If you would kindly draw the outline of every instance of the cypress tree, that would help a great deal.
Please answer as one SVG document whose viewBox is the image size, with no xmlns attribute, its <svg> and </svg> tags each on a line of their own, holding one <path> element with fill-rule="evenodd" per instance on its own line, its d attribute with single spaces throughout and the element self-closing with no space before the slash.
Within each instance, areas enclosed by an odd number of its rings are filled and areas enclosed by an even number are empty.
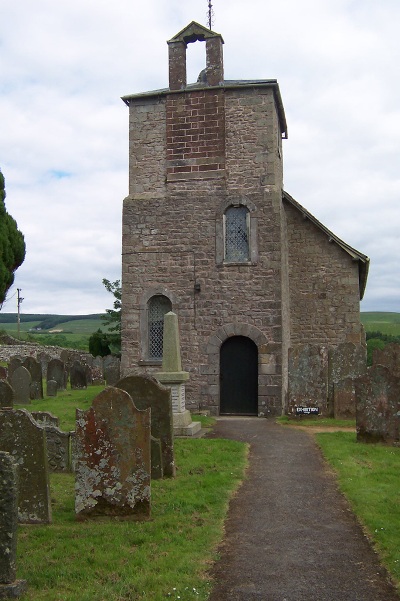
<svg viewBox="0 0 400 601">
<path fill-rule="evenodd" d="M 16 221 L 7 213 L 5 205 L 5 198 L 6 196 L 4 178 L 0 170 L 0 308 L 6 297 L 8 291 L 14 281 L 14 274 L 17 268 L 23 263 L 25 256 L 25 247 L 24 236 L 18 229 Z"/>
</svg>

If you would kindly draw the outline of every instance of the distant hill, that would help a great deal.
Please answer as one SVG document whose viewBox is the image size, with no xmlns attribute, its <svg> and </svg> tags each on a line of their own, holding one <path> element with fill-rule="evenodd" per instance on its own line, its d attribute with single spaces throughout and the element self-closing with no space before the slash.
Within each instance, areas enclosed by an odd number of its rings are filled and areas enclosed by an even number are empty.
<svg viewBox="0 0 400 601">
<path fill-rule="evenodd" d="M 392 312 L 361 312 L 360 316 L 366 332 L 380 332 L 383 334 L 394 336 L 400 336 L 400 313 Z"/>
<path fill-rule="evenodd" d="M 75 315 L 35 314 L 22 314 L 20 317 L 20 333 L 19 338 L 22 340 L 29 340 L 41 343 L 47 345 L 55 345 L 84 350 L 88 350 L 88 343 L 90 335 L 100 329 L 107 332 L 108 328 L 103 323 L 103 314 Z M 4 313 L 0 312 L 0 330 L 4 331 L 15 338 L 18 338 L 17 313 Z"/>
</svg>

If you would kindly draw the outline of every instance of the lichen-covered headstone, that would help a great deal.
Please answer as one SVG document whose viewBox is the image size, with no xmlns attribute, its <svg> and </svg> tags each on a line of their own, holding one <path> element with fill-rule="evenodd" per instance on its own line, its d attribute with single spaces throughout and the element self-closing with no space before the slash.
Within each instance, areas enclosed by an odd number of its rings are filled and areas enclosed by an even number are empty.
<svg viewBox="0 0 400 601">
<path fill-rule="evenodd" d="M 83 389 L 87 388 L 87 371 L 85 365 L 78 361 L 74 361 L 71 367 L 70 372 L 70 381 L 71 389 Z"/>
<path fill-rule="evenodd" d="M 39 423 L 44 426 L 51 425 L 57 427 L 59 427 L 59 418 L 51 413 L 50 412 L 42 411 L 36 411 L 38 412 L 31 411 L 31 414 L 34 419 Z"/>
<path fill-rule="evenodd" d="M 41 363 L 42 369 L 42 373 L 44 378 L 47 378 L 47 368 L 48 364 L 51 359 L 50 355 L 47 353 L 43 351 L 37 353 L 37 360 Z"/>
<path fill-rule="evenodd" d="M 333 384 L 333 395 L 334 417 L 337 419 L 354 419 L 356 415 L 355 379 L 352 377 L 348 377 Z"/>
<path fill-rule="evenodd" d="M 356 413 L 356 407 L 355 396 L 351 397 L 352 384 L 338 384 L 348 378 L 354 379 L 366 373 L 367 368 L 366 349 L 365 345 L 350 343 L 343 343 L 329 349 L 329 359 L 328 394 L 331 413 L 336 418 L 341 418 L 345 419 L 354 418 Z"/>
<path fill-rule="evenodd" d="M 65 366 L 64 362 L 59 359 L 55 358 L 49 361 L 47 368 L 47 381 L 51 380 L 55 380 L 57 382 L 58 390 L 66 390 L 67 375 Z"/>
<path fill-rule="evenodd" d="M 13 407 L 14 391 L 10 384 L 5 380 L 0 380 L 0 408 L 7 407 Z"/>
<path fill-rule="evenodd" d="M 151 472 L 150 449 L 150 409 L 143 411 L 138 410 L 127 392 L 110 387 L 103 391 L 93 400 L 92 405 L 87 411 L 76 410 L 75 459 L 76 483 L 75 511 L 78 521 L 89 518 L 114 517 L 121 519 L 148 519 L 150 515 L 150 496 Z"/>
<path fill-rule="evenodd" d="M 367 442 L 382 442 L 390 444 L 398 444 L 400 440 L 400 378 L 392 374 L 387 367 L 380 365 L 373 365 L 365 375 L 355 380 L 355 392 L 357 400 L 356 427 L 358 441 Z"/>
<path fill-rule="evenodd" d="M 11 385 L 14 391 L 14 404 L 30 404 L 30 394 L 31 376 L 28 370 L 24 367 L 20 365 L 13 373 L 11 377 Z"/>
<path fill-rule="evenodd" d="M 288 409 L 289 413 L 294 412 L 296 407 L 318 407 L 321 415 L 327 415 L 328 411 L 328 350 L 325 346 L 306 344 L 301 344 L 293 346 L 289 350 L 288 383 Z"/>
<path fill-rule="evenodd" d="M 42 369 L 41 363 L 37 361 L 34 357 L 26 357 L 23 362 L 23 366 L 28 370 L 31 376 L 30 395 L 30 399 L 43 399 Z"/>
<path fill-rule="evenodd" d="M 18 503 L 18 518 L 21 523 L 49 523 L 51 519 L 51 512 L 46 438 L 44 428 L 35 421 L 29 412 L 24 409 L 2 409 L 0 413 L 0 450 L 10 453 L 18 465 L 19 488 Z"/>
<path fill-rule="evenodd" d="M 18 513 L 17 495 L 17 466 L 10 454 L 5 452 L 0 452 L 0 560 L 0 598 L 18 598 L 26 589 L 26 581 L 22 580 L 16 580 L 16 558 Z"/>
<path fill-rule="evenodd" d="M 151 432 L 152 436 L 160 440 L 163 466 L 163 473 L 165 477 L 175 477 L 175 469 L 173 435 L 173 420 L 171 396 L 171 392 L 169 388 L 163 386 L 154 378 L 150 376 L 132 375 L 121 379 L 116 384 L 116 388 L 124 390 L 131 396 L 136 407 L 143 410 L 151 407 Z"/>
<path fill-rule="evenodd" d="M 48 464 L 50 472 L 71 472 L 71 432 L 64 432 L 54 425 L 46 424 L 44 426 L 46 435 Z"/>
</svg>

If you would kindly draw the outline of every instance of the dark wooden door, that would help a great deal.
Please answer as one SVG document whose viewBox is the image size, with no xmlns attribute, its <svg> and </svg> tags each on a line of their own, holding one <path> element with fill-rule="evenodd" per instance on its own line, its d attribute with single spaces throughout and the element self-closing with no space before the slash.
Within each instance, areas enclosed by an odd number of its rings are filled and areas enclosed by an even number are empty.
<svg viewBox="0 0 400 601">
<path fill-rule="evenodd" d="M 256 345 L 253 341 L 246 337 L 240 336 L 236 336 L 227 339 L 222 345 L 220 351 L 220 414 L 253 415 L 257 415 L 258 411 L 258 350 Z"/>
</svg>

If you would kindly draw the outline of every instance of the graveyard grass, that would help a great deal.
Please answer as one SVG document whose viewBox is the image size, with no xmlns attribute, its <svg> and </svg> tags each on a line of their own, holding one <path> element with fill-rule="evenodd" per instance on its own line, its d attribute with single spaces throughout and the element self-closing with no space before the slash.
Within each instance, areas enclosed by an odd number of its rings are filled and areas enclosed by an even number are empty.
<svg viewBox="0 0 400 601">
<path fill-rule="evenodd" d="M 247 446 L 239 442 L 214 439 L 176 439 L 174 443 L 177 472 L 177 478 L 152 481 L 152 516 L 149 522 L 88 521 L 76 523 L 74 511 L 74 476 L 70 474 L 51 474 L 53 524 L 45 526 L 19 526 L 18 545 L 17 577 L 28 580 L 28 591 L 21 599 L 25 601 L 129 601 L 177 599 L 184 601 L 196 599 L 206 601 L 212 585 L 207 573 L 217 556 L 217 547 L 223 536 L 223 525 L 230 499 L 241 483 L 247 463 Z M 88 408 L 92 400 L 104 387 L 94 387 L 80 391 L 65 391 L 54 398 L 34 401 L 27 408 L 31 410 L 49 410 L 60 417 L 62 430 L 72 429 L 74 425 L 75 407 Z M 202 418 L 203 425 L 209 425 L 211 420 Z"/>
<path fill-rule="evenodd" d="M 381 444 L 369 444 L 357 443 L 355 433 L 341 432 L 315 434 L 317 441 L 322 450 L 323 454 L 335 471 L 337 475 L 339 487 L 348 499 L 352 508 L 375 547 L 381 558 L 382 562 L 391 574 L 400 592 L 400 499 L 399 477 L 400 469 L 400 448 Z"/>
</svg>

